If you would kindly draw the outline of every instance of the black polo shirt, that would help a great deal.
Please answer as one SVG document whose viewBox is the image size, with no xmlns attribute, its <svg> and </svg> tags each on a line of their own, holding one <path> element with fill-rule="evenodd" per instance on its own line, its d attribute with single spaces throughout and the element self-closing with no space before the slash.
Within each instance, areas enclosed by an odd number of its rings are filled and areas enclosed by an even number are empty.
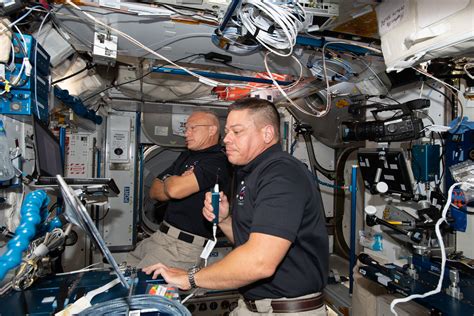
<svg viewBox="0 0 474 316">
<path fill-rule="evenodd" d="M 203 217 L 202 212 L 205 194 L 213 187 L 218 179 L 220 190 L 226 191 L 229 181 L 229 165 L 225 154 L 221 145 L 216 145 L 200 151 L 186 151 L 180 154 L 180 155 L 169 168 L 162 172 L 158 177 L 159 178 L 166 174 L 175 175 L 181 175 L 190 168 L 194 166 L 194 171 L 199 187 L 199 192 L 193 194 L 185 198 L 181 199 L 170 200 L 165 213 L 164 220 L 170 224 L 182 230 L 207 238 L 212 238 L 212 224 Z"/>
<path fill-rule="evenodd" d="M 232 210 L 232 223 L 234 240 L 237 247 L 247 242 L 251 233 L 261 233 L 276 236 L 289 240 L 292 244 L 288 252 L 272 277 L 255 282 L 240 289 L 243 296 L 248 299 L 255 299 L 289 297 L 296 297 L 322 291 L 326 284 L 328 273 L 328 262 L 329 258 L 328 237 L 325 225 L 325 216 L 319 187 L 305 165 L 287 153 L 283 152 L 280 145 L 276 144 L 265 151 L 248 164 L 237 171 L 237 189 Z"/>
</svg>

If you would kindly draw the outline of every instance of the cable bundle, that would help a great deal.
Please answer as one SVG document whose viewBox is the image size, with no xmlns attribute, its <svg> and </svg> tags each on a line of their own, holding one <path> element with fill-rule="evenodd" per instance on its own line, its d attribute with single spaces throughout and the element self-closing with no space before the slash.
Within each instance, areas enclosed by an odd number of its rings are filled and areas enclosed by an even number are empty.
<svg viewBox="0 0 474 316">
<path fill-rule="evenodd" d="M 241 55 L 248 55 L 258 50 L 261 46 L 253 38 L 246 36 L 242 36 L 240 28 L 236 27 L 228 27 L 221 31 L 217 28 L 211 38 L 212 42 L 218 47 L 234 54 Z"/>
<path fill-rule="evenodd" d="M 302 6 L 297 2 L 289 2 L 285 4 L 278 4 L 270 2 L 266 2 L 261 0 L 244 0 L 238 15 L 243 28 L 267 49 L 276 54 L 283 57 L 290 56 L 293 51 L 293 47 L 296 43 L 297 34 L 304 28 L 304 23 L 306 19 L 306 14 Z"/>
<path fill-rule="evenodd" d="M 328 80 L 341 82 L 349 80 L 354 74 L 352 67 L 348 62 L 342 59 L 337 57 L 326 59 L 324 64 L 322 59 L 314 59 L 314 56 L 310 56 L 308 60 L 307 66 L 313 75 L 315 77 L 321 80 L 327 80 L 324 71 L 324 67 L 326 67 L 327 76 L 329 77 Z"/>
</svg>

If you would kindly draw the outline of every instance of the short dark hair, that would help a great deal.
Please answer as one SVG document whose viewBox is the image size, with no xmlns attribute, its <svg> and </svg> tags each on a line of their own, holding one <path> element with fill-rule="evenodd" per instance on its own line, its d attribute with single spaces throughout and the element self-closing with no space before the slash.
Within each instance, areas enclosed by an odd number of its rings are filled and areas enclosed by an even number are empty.
<svg viewBox="0 0 474 316">
<path fill-rule="evenodd" d="M 274 127 L 276 135 L 279 140 L 280 136 L 280 116 L 274 104 L 266 100 L 255 98 L 244 98 L 236 101 L 229 106 L 229 112 L 236 110 L 249 110 L 253 114 L 257 114 L 259 121 L 272 125 Z"/>
</svg>

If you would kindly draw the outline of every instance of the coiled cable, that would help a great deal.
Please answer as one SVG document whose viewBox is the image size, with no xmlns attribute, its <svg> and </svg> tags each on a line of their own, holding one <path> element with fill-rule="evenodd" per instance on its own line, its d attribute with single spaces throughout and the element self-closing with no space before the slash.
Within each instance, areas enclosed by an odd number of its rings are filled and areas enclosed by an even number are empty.
<svg viewBox="0 0 474 316">
<path fill-rule="evenodd" d="M 106 315 L 127 315 L 129 310 L 145 310 L 148 312 L 155 310 L 161 315 L 186 316 L 191 316 L 191 313 L 181 304 L 175 301 L 156 295 L 134 295 L 129 298 L 125 297 L 115 299 L 93 305 L 79 313 L 78 315 L 83 316 L 91 315 L 95 316 Z"/>
<path fill-rule="evenodd" d="M 270 51 L 280 56 L 285 57 L 290 56 L 293 51 L 293 47 L 296 43 L 297 34 L 304 28 L 304 23 L 306 19 L 306 14 L 302 6 L 297 2 L 289 2 L 285 4 L 279 4 L 257 0 L 244 0 L 238 16 L 245 30 L 257 40 L 261 44 Z"/>
</svg>

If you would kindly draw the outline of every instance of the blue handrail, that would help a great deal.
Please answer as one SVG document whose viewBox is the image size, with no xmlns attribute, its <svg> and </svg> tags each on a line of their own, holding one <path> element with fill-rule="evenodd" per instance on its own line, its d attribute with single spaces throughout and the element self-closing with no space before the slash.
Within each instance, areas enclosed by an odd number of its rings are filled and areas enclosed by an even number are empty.
<svg viewBox="0 0 474 316">
<path fill-rule="evenodd" d="M 0 258 L 0 280 L 1 282 L 9 270 L 21 264 L 22 254 L 28 247 L 31 240 L 35 237 L 37 230 L 37 226 L 41 223 L 45 221 L 48 215 L 47 208 L 50 200 L 45 191 L 43 190 L 37 190 L 27 194 L 21 208 L 20 214 L 21 216 L 20 224 L 15 231 L 15 237 L 8 242 L 7 246 L 7 250 Z"/>
</svg>

